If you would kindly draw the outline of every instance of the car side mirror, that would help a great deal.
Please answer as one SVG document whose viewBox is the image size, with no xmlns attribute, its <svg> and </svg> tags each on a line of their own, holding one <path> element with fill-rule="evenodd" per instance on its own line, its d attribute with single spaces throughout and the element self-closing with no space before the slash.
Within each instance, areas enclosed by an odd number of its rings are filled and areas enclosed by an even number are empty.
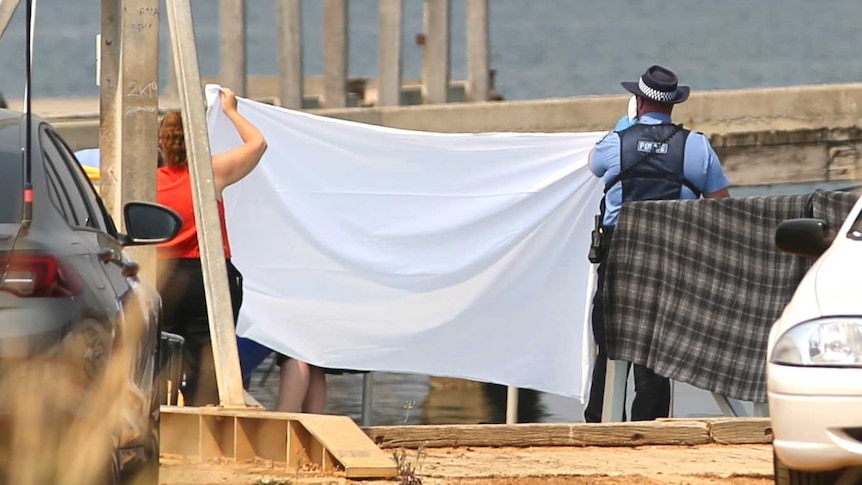
<svg viewBox="0 0 862 485">
<path fill-rule="evenodd" d="M 775 235 L 775 244 L 780 251 L 798 256 L 819 257 L 829 248 L 835 237 L 835 233 L 826 221 L 820 219 L 806 218 L 790 219 L 782 222 L 778 225 Z"/>
<path fill-rule="evenodd" d="M 146 245 L 161 243 L 169 241 L 175 237 L 182 227 L 183 220 L 176 212 L 162 205 L 144 202 L 130 202 L 124 205 L 124 220 L 127 233 L 122 239 L 125 246 Z"/>
</svg>

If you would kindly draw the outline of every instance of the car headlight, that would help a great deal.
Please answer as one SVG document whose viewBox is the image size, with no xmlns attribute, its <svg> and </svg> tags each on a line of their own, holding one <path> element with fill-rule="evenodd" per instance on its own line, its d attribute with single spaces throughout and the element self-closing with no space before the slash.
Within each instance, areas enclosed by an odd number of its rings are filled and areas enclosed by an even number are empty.
<svg viewBox="0 0 862 485">
<path fill-rule="evenodd" d="M 802 323 L 791 328 L 778 339 L 772 351 L 771 362 L 777 364 L 823 367 L 862 367 L 862 318 L 840 317 L 820 319 Z"/>
</svg>

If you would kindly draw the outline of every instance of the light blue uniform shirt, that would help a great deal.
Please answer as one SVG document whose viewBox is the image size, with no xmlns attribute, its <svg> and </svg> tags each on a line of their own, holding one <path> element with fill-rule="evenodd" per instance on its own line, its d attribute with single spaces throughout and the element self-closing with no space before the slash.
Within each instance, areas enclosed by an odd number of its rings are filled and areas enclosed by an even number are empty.
<svg viewBox="0 0 862 485">
<path fill-rule="evenodd" d="M 692 131 L 686 141 L 684 155 L 684 175 L 686 179 L 700 189 L 702 193 L 716 192 L 729 186 L 729 182 L 716 154 L 708 140 L 703 134 Z M 613 180 L 620 173 L 620 136 L 615 130 L 596 144 L 589 166 L 592 172 L 606 184 Z M 604 225 L 615 226 L 622 203 L 622 183 L 617 183 L 607 193 Z M 645 113 L 636 122 L 650 124 L 668 123 L 672 120 L 669 115 L 658 113 Z M 695 195 L 688 187 L 682 186 L 681 199 L 695 199 Z"/>
</svg>

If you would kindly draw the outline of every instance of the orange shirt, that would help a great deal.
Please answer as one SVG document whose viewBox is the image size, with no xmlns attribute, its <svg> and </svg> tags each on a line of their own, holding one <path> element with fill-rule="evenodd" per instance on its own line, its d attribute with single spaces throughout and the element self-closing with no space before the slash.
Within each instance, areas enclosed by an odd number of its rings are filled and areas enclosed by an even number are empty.
<svg viewBox="0 0 862 485">
<path fill-rule="evenodd" d="M 193 201 L 190 175 L 188 167 L 171 167 L 167 166 L 159 168 L 157 183 L 157 202 L 174 210 L 181 216 L 184 222 L 180 231 L 173 240 L 158 245 L 158 257 L 166 259 L 193 258 L 200 258 L 200 252 Z M 226 258 L 231 258 L 231 253 L 227 235 L 223 201 L 217 202 Z"/>
</svg>

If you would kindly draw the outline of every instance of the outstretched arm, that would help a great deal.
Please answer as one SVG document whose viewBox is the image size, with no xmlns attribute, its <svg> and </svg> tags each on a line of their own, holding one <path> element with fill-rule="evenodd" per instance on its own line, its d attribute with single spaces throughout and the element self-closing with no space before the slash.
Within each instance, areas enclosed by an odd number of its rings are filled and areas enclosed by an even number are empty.
<svg viewBox="0 0 862 485">
<path fill-rule="evenodd" d="M 704 198 L 726 198 L 730 197 L 730 193 L 728 188 L 724 188 L 710 193 L 703 193 Z"/>
<path fill-rule="evenodd" d="M 251 172 L 259 162 L 267 147 L 266 142 L 262 134 L 257 128 L 238 112 L 236 96 L 231 90 L 226 88 L 221 91 L 222 105 L 223 110 L 234 125 L 243 141 L 243 145 L 226 152 L 214 156 L 212 161 L 217 194 L 220 200 L 224 188 L 240 180 Z"/>
</svg>

